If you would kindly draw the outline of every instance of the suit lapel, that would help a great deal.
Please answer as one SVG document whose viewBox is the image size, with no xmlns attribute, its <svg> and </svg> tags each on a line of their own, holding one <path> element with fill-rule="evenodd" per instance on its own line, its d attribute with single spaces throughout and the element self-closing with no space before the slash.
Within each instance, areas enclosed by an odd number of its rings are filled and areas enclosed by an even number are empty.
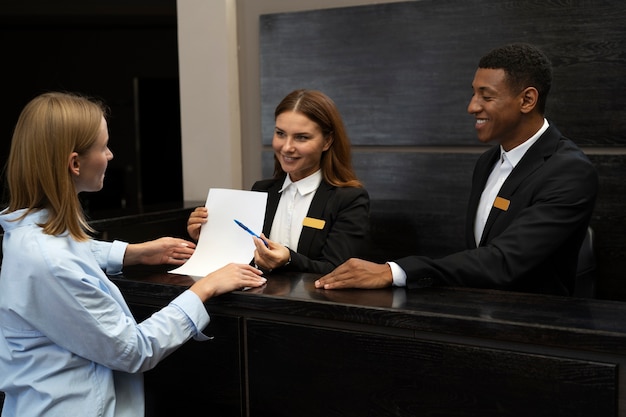
<svg viewBox="0 0 626 417">
<path fill-rule="evenodd" d="M 553 126 L 549 126 L 548 130 L 531 146 L 513 170 L 500 189 L 497 196 L 510 201 L 515 199 L 515 192 L 523 181 L 531 174 L 542 166 L 545 160 L 551 156 L 554 152 L 561 135 L 559 131 Z M 487 236 L 490 229 L 503 210 L 492 207 L 485 225 L 483 236 Z"/>
<path fill-rule="evenodd" d="M 474 213 L 478 206 L 482 192 L 486 184 L 493 167 L 498 160 L 500 155 L 500 146 L 495 146 L 487 152 L 484 157 L 487 163 L 482 163 L 478 165 L 474 178 L 473 188 L 478 191 L 472 194 L 470 204 L 472 207 Z"/>
<path fill-rule="evenodd" d="M 322 181 L 317 189 L 313 198 L 311 204 L 307 213 L 307 217 L 326 220 L 323 216 L 328 200 L 333 188 L 332 186 L 324 181 Z M 310 247 L 316 235 L 317 229 L 304 226 L 302 229 L 301 235 L 298 244 L 298 251 L 305 254 L 309 253 Z"/>
<path fill-rule="evenodd" d="M 281 195 L 279 191 L 283 184 L 283 180 L 281 180 L 276 182 L 267 190 L 268 194 L 268 199 L 267 199 L 265 216 L 263 228 L 263 232 L 265 236 L 269 237 L 271 229 L 272 224 L 275 216 Z"/>
<path fill-rule="evenodd" d="M 513 198 L 516 190 L 525 179 L 544 164 L 544 161 L 550 157 L 554 152 L 561 136 L 559 131 L 554 127 L 550 126 L 533 146 L 531 146 L 522 158 L 504 183 L 498 195 L 508 199 Z"/>
<path fill-rule="evenodd" d="M 476 170 L 473 176 L 472 191 L 468 203 L 467 208 L 466 235 L 467 239 L 466 241 L 467 245 L 475 245 L 474 234 L 474 223 L 480 200 L 482 193 L 491 171 L 494 165 L 498 159 L 500 154 L 500 146 L 494 146 L 479 158 L 486 160 L 485 162 L 479 161 L 476 166 Z"/>
</svg>

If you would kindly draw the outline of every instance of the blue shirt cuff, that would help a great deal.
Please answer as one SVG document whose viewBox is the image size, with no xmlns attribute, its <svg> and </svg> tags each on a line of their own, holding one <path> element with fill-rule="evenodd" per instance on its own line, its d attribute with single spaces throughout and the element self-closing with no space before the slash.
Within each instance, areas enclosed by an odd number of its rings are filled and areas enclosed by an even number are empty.
<svg viewBox="0 0 626 417">
<path fill-rule="evenodd" d="M 171 304 L 175 306 L 185 313 L 195 328 L 195 333 L 193 337 L 195 340 L 202 341 L 209 340 L 213 338 L 202 333 L 202 330 L 210 323 L 210 317 L 205 306 L 197 295 L 192 290 L 186 290 L 172 301 Z"/>
</svg>

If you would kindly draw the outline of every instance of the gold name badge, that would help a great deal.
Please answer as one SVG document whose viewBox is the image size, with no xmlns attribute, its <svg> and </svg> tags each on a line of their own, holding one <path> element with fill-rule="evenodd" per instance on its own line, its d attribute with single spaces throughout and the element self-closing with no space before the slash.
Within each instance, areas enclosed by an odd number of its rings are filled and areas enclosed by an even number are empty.
<svg viewBox="0 0 626 417">
<path fill-rule="evenodd" d="M 508 210 L 511 201 L 498 196 L 495 200 L 493 206 L 501 210 L 506 211 Z"/>
<path fill-rule="evenodd" d="M 311 218 L 309 217 L 305 217 L 302 224 L 306 227 L 309 227 L 317 229 L 323 229 L 325 225 L 325 220 Z"/>
</svg>

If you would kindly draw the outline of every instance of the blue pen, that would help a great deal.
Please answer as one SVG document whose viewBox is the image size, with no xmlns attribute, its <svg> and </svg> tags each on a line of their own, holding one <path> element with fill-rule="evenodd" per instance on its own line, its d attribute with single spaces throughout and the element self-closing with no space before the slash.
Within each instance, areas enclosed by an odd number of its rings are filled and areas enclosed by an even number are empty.
<svg viewBox="0 0 626 417">
<path fill-rule="evenodd" d="M 260 236 L 255 233 L 242 223 L 239 221 L 235 219 L 234 218 L 234 222 L 239 226 L 246 231 L 251 235 L 260 239 L 261 239 L 267 248 L 269 248 L 269 245 L 264 241 L 263 241 Z"/>
</svg>

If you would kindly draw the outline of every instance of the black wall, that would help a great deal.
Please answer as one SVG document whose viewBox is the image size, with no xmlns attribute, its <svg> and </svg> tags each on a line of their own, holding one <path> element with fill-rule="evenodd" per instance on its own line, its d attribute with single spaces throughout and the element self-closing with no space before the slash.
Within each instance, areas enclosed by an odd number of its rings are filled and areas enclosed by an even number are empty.
<svg viewBox="0 0 626 417">
<path fill-rule="evenodd" d="M 116 0 L 96 3 L 77 0 L 62 0 L 51 2 L 44 0 L 25 0 L 18 2 L 1 2 L 0 7 L 0 51 L 2 58 L 1 76 L 3 81 L 3 95 L 0 105 L 0 162 L 3 168 L 9 150 L 12 131 L 20 111 L 29 100 L 43 92 L 53 90 L 78 92 L 102 99 L 112 109 L 109 121 L 110 140 L 109 144 L 114 156 L 107 171 L 104 189 L 97 193 L 80 194 L 87 210 L 95 218 L 131 210 L 141 210 L 143 204 L 157 204 L 175 201 L 182 202 L 182 175 L 180 155 L 180 118 L 178 84 L 178 58 L 176 12 L 176 0 Z"/>
<path fill-rule="evenodd" d="M 626 184 L 626 4 L 621 0 L 574 1 L 426 0 L 301 12 L 270 14 L 261 17 L 261 73 L 263 153 L 263 176 L 271 176 L 273 167 L 271 145 L 274 109 L 283 96 L 297 87 L 323 90 L 335 100 L 344 117 L 354 147 L 353 162 L 372 199 L 372 225 L 375 248 L 370 258 L 382 261 L 413 253 L 440 256 L 463 248 L 463 226 L 473 164 L 485 147 L 476 140 L 472 118 L 466 110 L 471 94 L 471 83 L 480 57 L 494 47 L 511 42 L 530 42 L 542 48 L 554 63 L 554 79 L 547 110 L 547 118 L 585 150 L 599 171 L 601 182 L 600 194 L 591 224 L 595 232 L 598 263 L 598 298 L 626 300 Z"/>
</svg>

